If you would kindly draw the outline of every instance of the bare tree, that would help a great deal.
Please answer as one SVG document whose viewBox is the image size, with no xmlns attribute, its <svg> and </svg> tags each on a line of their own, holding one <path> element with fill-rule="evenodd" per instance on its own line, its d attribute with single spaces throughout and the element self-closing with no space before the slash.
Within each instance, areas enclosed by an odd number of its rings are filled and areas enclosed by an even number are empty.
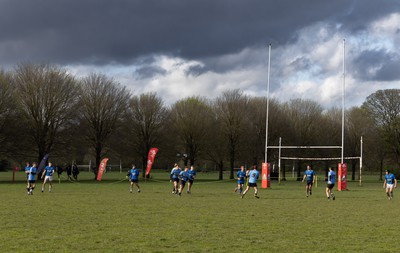
<svg viewBox="0 0 400 253">
<path fill-rule="evenodd" d="M 315 144 L 316 134 L 319 129 L 318 124 L 321 122 L 322 108 L 319 104 L 315 102 L 310 100 L 295 99 L 286 103 L 284 106 L 287 117 L 290 121 L 289 125 L 293 131 L 292 141 L 292 145 L 306 146 L 308 145 Z M 297 176 L 299 181 L 301 178 L 300 171 L 301 167 L 298 162 L 297 171 Z M 296 156 L 300 155 L 298 150 L 294 150 Z M 310 150 L 308 154 L 312 154 Z"/>
<path fill-rule="evenodd" d="M 382 129 L 383 137 L 388 144 L 390 149 L 393 154 L 394 160 L 400 167 L 400 89 L 389 89 L 387 90 L 380 90 L 368 96 L 362 107 L 366 110 L 368 114 L 374 121 L 377 126 Z"/>
<path fill-rule="evenodd" d="M 219 180 L 223 179 L 224 162 L 227 156 L 227 151 L 226 153 L 227 145 L 227 139 L 225 136 L 224 131 L 223 122 L 215 116 L 211 118 L 211 122 L 212 122 L 205 150 L 205 158 L 215 163 L 219 173 Z"/>
<path fill-rule="evenodd" d="M 187 160 L 184 161 L 186 166 L 189 161 L 191 165 L 194 165 L 202 151 L 204 151 L 205 146 L 208 139 L 207 136 L 210 132 L 211 120 L 213 116 L 211 108 L 205 99 L 198 97 L 191 97 L 179 101 L 174 104 L 171 109 L 171 123 L 176 131 L 176 134 L 179 138 L 181 147 L 187 155 Z"/>
<path fill-rule="evenodd" d="M 223 123 L 221 124 L 225 138 L 227 138 L 227 143 L 228 155 L 230 163 L 230 179 L 234 179 L 234 168 L 237 157 L 239 151 L 239 147 L 245 128 L 246 115 L 248 103 L 248 96 L 243 95 L 242 91 L 238 90 L 230 90 L 225 92 L 220 96 L 216 100 L 215 109 L 217 118 Z"/>
<path fill-rule="evenodd" d="M 130 97 L 130 93 L 125 88 L 120 86 L 111 79 L 102 74 L 92 74 L 82 79 L 81 86 L 80 101 L 82 106 L 81 110 L 84 118 L 88 121 L 89 127 L 88 138 L 95 153 L 96 167 L 98 167 L 101 161 L 106 143 L 111 133 L 116 130 L 119 121 L 126 111 Z"/>
<path fill-rule="evenodd" d="M 145 172 L 147 161 L 147 156 L 150 148 L 158 146 L 161 142 L 163 133 L 162 130 L 168 116 L 168 110 L 163 104 L 162 99 L 154 93 L 147 93 L 136 96 L 131 99 L 128 114 L 130 119 L 129 124 L 129 128 L 132 134 L 133 138 L 134 147 L 136 151 L 142 158 L 143 177 L 145 176 Z"/>
<path fill-rule="evenodd" d="M 59 134 L 70 122 L 74 120 L 74 114 L 76 110 L 77 101 L 77 88 L 75 79 L 65 71 L 54 66 L 46 65 L 22 64 L 17 67 L 15 72 L 14 81 L 17 91 L 16 95 L 20 111 L 26 121 L 28 134 L 36 145 L 38 154 L 38 160 L 40 161 L 44 155 L 52 150 L 54 143 Z"/>
<path fill-rule="evenodd" d="M 0 143 L 4 143 L 5 140 L 7 136 L 4 134 L 5 126 L 14 107 L 15 109 L 14 100 L 15 102 L 13 95 L 13 88 L 11 84 L 11 76 L 10 74 L 3 71 L 0 71 Z M 2 144 L 0 148 L 4 148 Z"/>
</svg>

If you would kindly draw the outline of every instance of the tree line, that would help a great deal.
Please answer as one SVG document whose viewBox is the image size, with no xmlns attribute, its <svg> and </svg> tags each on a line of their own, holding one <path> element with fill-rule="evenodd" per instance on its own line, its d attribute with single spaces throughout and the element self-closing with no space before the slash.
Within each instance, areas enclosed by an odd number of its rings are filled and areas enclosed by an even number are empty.
<svg viewBox="0 0 400 253">
<path fill-rule="evenodd" d="M 23 63 L 11 71 L 0 71 L 0 166 L 7 169 L 27 161 L 40 161 L 45 154 L 51 154 L 51 160 L 61 164 L 73 161 L 86 164 L 93 159 L 97 168 L 102 158 L 109 157 L 111 161 L 123 161 L 124 167 L 134 162 L 145 171 L 148 150 L 152 147 L 159 148 L 154 168 L 169 169 L 174 162 L 179 161 L 186 165 L 196 165 L 205 170 L 218 170 L 222 180 L 224 171 L 229 171 L 229 178 L 234 178 L 234 169 L 242 165 L 262 164 L 265 155 L 266 113 L 267 101 L 265 97 L 254 97 L 246 95 L 239 89 L 227 90 L 215 99 L 197 96 L 187 97 L 168 106 L 156 92 L 135 95 L 125 87 L 102 73 L 94 73 L 82 78 L 77 78 L 64 69 L 48 64 Z M 361 151 L 361 135 L 363 138 L 363 167 L 369 170 L 382 172 L 385 167 L 394 165 L 397 170 L 400 164 L 400 89 L 379 90 L 367 97 L 362 106 L 349 108 L 345 112 L 344 156 L 359 156 Z M 326 109 L 313 100 L 293 99 L 284 103 L 274 98 L 269 101 L 268 145 L 277 145 L 281 137 L 284 145 L 307 146 L 326 145 L 341 145 L 342 108 L 336 107 Z M 302 157 L 338 157 L 341 151 L 333 149 L 284 150 L 285 156 Z M 278 158 L 277 150 L 268 149 L 269 162 L 276 163 Z M 349 165 L 354 180 L 358 160 L 351 160 Z M 297 161 L 298 175 L 303 164 Z M 325 166 L 337 161 L 328 161 Z"/>
</svg>

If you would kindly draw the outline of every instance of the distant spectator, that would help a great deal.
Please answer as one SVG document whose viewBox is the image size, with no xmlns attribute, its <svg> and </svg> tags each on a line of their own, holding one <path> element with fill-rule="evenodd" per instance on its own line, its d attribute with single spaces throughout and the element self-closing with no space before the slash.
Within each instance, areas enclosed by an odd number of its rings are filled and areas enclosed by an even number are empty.
<svg viewBox="0 0 400 253">
<path fill-rule="evenodd" d="M 67 173 L 67 180 L 72 180 L 71 174 L 72 176 L 72 170 L 70 165 L 68 163 L 65 169 Z"/>
<path fill-rule="evenodd" d="M 55 167 L 56 171 L 57 171 L 58 178 L 60 181 L 61 176 L 63 172 L 63 171 L 62 167 L 56 164 Z"/>
<path fill-rule="evenodd" d="M 98 171 L 96 167 L 94 166 L 93 165 L 92 170 L 94 174 L 94 180 L 98 179 L 97 178 L 97 175 Z"/>
<path fill-rule="evenodd" d="M 79 172 L 78 166 L 74 163 L 72 166 L 72 174 L 74 179 L 77 180 L 78 180 L 78 176 Z"/>
</svg>

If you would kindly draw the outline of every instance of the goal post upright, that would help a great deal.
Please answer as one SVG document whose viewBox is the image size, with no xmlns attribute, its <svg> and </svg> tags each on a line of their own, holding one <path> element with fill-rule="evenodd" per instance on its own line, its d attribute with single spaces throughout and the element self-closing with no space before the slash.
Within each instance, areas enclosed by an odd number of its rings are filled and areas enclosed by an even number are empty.
<svg viewBox="0 0 400 253">
<path fill-rule="evenodd" d="M 265 158 L 264 162 L 267 163 L 268 163 L 268 133 L 269 115 L 269 99 L 270 81 L 270 68 L 271 50 L 271 44 L 269 44 L 268 49 L 268 61 L 267 80 L 267 101 L 266 110 L 266 130 L 265 149 Z"/>
<path fill-rule="evenodd" d="M 266 104 L 267 102 L 266 109 L 266 123 L 265 152 L 265 156 L 264 163 L 262 163 L 262 188 L 269 188 L 270 186 L 270 167 L 268 161 L 268 134 L 269 114 L 269 99 L 270 79 L 270 72 L 271 52 L 271 44 L 269 44 L 268 49 L 268 62 L 267 83 L 267 99 Z"/>
</svg>

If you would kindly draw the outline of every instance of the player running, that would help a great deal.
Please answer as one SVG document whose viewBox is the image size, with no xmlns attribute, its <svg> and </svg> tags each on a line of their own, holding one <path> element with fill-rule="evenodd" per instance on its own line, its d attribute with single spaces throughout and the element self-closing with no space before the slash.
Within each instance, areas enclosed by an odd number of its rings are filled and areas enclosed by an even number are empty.
<svg viewBox="0 0 400 253">
<path fill-rule="evenodd" d="M 308 197 L 312 195 L 312 187 L 315 181 L 315 177 L 316 177 L 315 173 L 308 164 L 307 169 L 304 174 L 302 182 L 306 179 L 306 197 Z"/>
<path fill-rule="evenodd" d="M 52 187 L 53 175 L 55 170 L 54 167 L 50 161 L 43 171 L 41 178 L 42 180 L 44 177 L 44 181 L 42 185 L 41 191 L 43 194 L 45 186 L 48 180 L 49 182 L 49 192 L 52 192 Z"/>
<path fill-rule="evenodd" d="M 196 172 L 194 167 L 193 165 L 189 168 L 191 169 L 187 172 L 188 174 L 188 184 L 187 193 L 189 194 L 191 193 L 191 189 L 195 178 L 197 173 Z"/>
<path fill-rule="evenodd" d="M 137 188 L 137 192 L 139 193 L 141 192 L 140 189 L 138 182 L 139 180 L 139 176 L 140 172 L 138 168 L 136 168 L 135 164 L 132 164 L 132 168 L 129 171 L 127 175 L 128 178 L 129 176 L 130 186 L 130 193 L 134 192 L 133 191 L 133 186 L 134 184 Z"/>
<path fill-rule="evenodd" d="M 179 184 L 178 195 L 181 196 L 181 193 L 183 190 L 187 181 L 189 180 L 188 168 L 186 165 L 183 172 L 182 170 L 179 174 L 180 183 Z"/>
<path fill-rule="evenodd" d="M 237 173 L 237 186 L 234 190 L 234 192 L 237 192 L 238 189 L 240 194 L 241 194 L 243 190 L 244 183 L 246 176 L 246 172 L 244 166 L 241 166 L 239 171 Z"/>
<path fill-rule="evenodd" d="M 386 193 L 388 197 L 389 200 L 392 200 L 393 198 L 393 189 L 396 188 L 397 188 L 397 180 L 394 174 L 391 173 L 390 170 L 387 170 L 385 171 L 386 173 L 384 182 L 383 187 L 386 188 Z"/>
<path fill-rule="evenodd" d="M 329 169 L 327 181 L 326 190 L 326 195 L 329 202 L 330 198 L 332 198 L 332 200 L 335 200 L 335 196 L 333 192 L 333 188 L 335 184 L 336 174 L 333 168 L 331 166 Z"/>
<path fill-rule="evenodd" d="M 29 162 L 26 162 L 26 164 L 25 171 L 26 175 L 27 189 L 29 186 L 28 178 L 29 176 L 29 172 L 31 167 Z"/>
<path fill-rule="evenodd" d="M 241 193 L 241 198 L 245 197 L 244 196 L 248 191 L 250 187 L 254 188 L 254 196 L 255 198 L 259 198 L 258 194 L 257 181 L 258 177 L 259 179 L 259 172 L 257 171 L 257 167 L 258 166 L 254 165 L 252 170 L 249 171 L 247 177 L 248 175 L 248 184 L 246 188 L 242 194 Z"/>
<path fill-rule="evenodd" d="M 178 192 L 179 175 L 181 171 L 177 163 L 175 163 L 173 168 L 170 173 L 170 182 L 173 182 L 173 189 L 172 194 L 177 194 Z"/>
<path fill-rule="evenodd" d="M 36 177 L 37 167 L 36 169 L 37 164 L 35 161 L 30 168 L 28 176 L 28 184 L 27 189 L 28 195 L 33 195 L 33 190 L 34 190 L 36 186 L 35 181 L 36 183 Z"/>
</svg>

